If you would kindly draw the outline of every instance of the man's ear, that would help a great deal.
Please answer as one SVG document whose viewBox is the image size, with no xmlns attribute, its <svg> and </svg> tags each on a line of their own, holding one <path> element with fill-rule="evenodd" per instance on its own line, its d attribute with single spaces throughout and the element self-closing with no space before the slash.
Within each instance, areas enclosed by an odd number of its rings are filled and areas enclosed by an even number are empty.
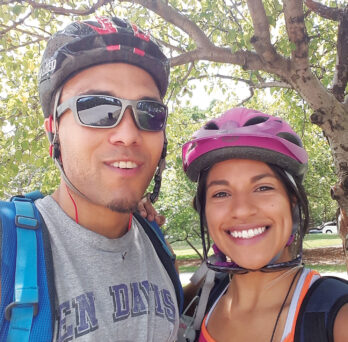
<svg viewBox="0 0 348 342">
<path fill-rule="evenodd" d="M 49 142 L 50 142 L 49 153 L 52 158 L 59 158 L 60 156 L 60 148 L 59 143 L 57 140 L 57 134 L 54 139 L 54 135 L 56 131 L 56 127 L 54 127 L 53 122 L 53 118 L 51 114 L 48 118 L 45 118 L 44 123 L 44 128 L 46 132 Z"/>
<path fill-rule="evenodd" d="M 53 118 L 51 114 L 49 117 L 44 119 L 44 128 L 46 132 L 48 138 L 50 142 L 52 142 L 56 127 L 54 127 L 53 122 Z"/>
<path fill-rule="evenodd" d="M 49 118 L 45 118 L 44 121 L 44 128 L 46 132 L 47 134 L 47 132 L 51 132 L 50 118 L 49 120 Z"/>
</svg>

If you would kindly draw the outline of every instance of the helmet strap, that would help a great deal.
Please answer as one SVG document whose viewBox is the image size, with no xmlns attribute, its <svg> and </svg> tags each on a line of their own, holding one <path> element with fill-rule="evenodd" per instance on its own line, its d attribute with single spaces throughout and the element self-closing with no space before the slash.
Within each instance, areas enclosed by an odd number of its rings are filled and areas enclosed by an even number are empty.
<svg viewBox="0 0 348 342">
<path fill-rule="evenodd" d="M 50 147 L 50 151 L 52 151 L 51 157 L 52 157 L 61 174 L 61 176 L 68 187 L 78 195 L 87 200 L 89 199 L 73 185 L 65 173 L 61 159 L 60 147 L 58 130 L 57 109 L 62 89 L 61 86 L 57 91 L 55 95 L 53 111 L 53 125 L 55 128 L 52 138 L 52 132 L 51 134 L 51 138 L 50 142 L 52 147 Z"/>
</svg>

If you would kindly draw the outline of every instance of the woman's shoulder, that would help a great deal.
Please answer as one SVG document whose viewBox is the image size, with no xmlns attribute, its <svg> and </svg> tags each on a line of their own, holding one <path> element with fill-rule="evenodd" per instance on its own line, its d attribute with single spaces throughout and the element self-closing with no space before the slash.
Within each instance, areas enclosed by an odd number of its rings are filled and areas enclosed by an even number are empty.
<svg viewBox="0 0 348 342">
<path fill-rule="evenodd" d="M 334 340 L 336 342 L 344 342 L 348 341 L 348 331 L 347 327 L 348 319 L 348 298 L 347 299 L 347 303 L 341 307 L 341 308 L 338 312 L 335 320 L 333 332 Z M 347 297 L 348 297 L 348 293 L 347 292 Z"/>
</svg>

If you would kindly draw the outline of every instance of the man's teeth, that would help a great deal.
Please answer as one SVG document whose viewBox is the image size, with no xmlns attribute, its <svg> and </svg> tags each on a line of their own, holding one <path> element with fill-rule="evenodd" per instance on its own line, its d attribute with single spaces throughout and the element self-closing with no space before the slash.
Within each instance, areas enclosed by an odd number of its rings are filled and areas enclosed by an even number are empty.
<svg viewBox="0 0 348 342">
<path fill-rule="evenodd" d="M 115 162 L 111 165 L 118 168 L 127 169 L 125 168 L 130 169 L 138 167 L 136 166 L 138 165 L 134 162 L 130 161 L 122 161 L 118 162 Z"/>
<path fill-rule="evenodd" d="M 234 230 L 229 232 L 232 237 L 236 238 L 249 239 L 262 234 L 266 229 L 266 227 L 260 227 L 258 228 L 251 229 L 245 230 Z"/>
</svg>

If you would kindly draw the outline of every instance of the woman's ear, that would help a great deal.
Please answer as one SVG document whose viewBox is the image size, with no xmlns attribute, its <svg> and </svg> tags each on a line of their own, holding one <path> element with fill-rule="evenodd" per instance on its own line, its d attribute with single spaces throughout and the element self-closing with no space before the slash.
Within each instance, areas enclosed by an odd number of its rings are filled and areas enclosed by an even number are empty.
<svg viewBox="0 0 348 342">
<path fill-rule="evenodd" d="M 292 195 L 290 198 L 290 201 L 292 212 L 294 209 L 298 204 L 298 200 L 296 196 Z"/>
<path fill-rule="evenodd" d="M 296 202 L 293 206 L 292 211 L 292 234 L 296 234 L 300 227 L 300 219 L 301 221 L 300 214 L 300 209 L 297 203 Z"/>
<path fill-rule="evenodd" d="M 287 243 L 286 244 L 287 247 L 291 245 L 295 238 L 296 233 L 299 231 L 300 227 L 300 209 L 296 201 L 295 203 L 292 203 L 292 229 L 291 234 Z"/>
</svg>

